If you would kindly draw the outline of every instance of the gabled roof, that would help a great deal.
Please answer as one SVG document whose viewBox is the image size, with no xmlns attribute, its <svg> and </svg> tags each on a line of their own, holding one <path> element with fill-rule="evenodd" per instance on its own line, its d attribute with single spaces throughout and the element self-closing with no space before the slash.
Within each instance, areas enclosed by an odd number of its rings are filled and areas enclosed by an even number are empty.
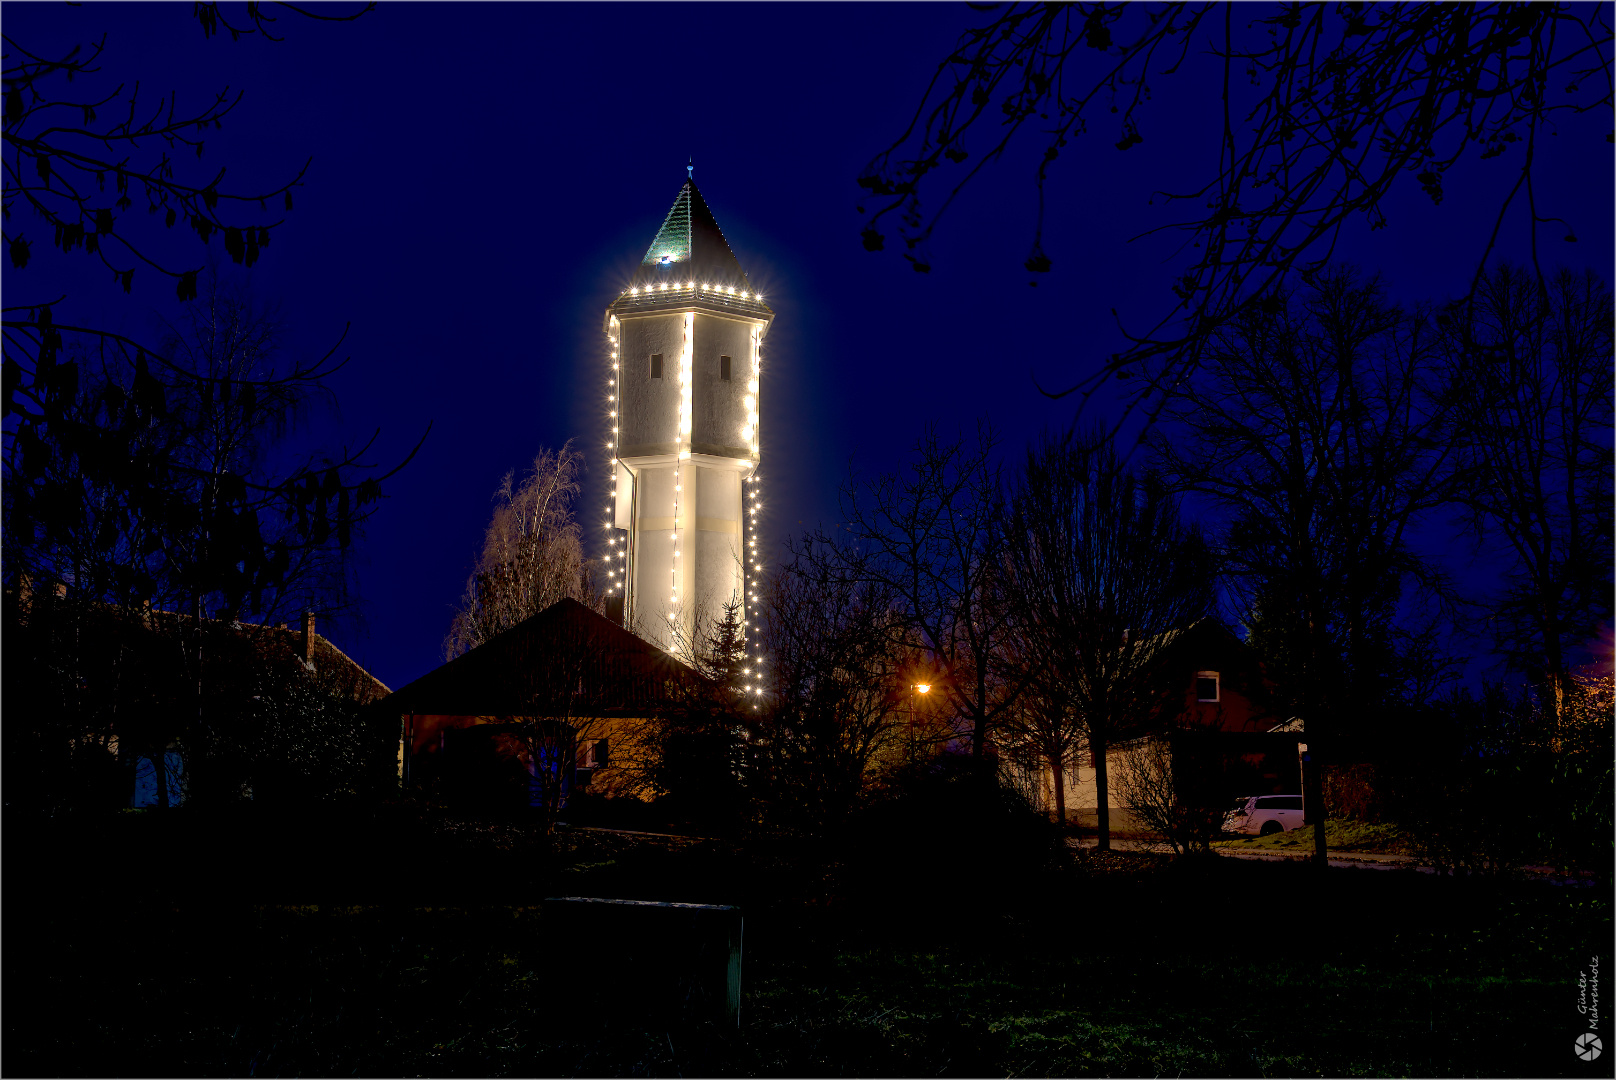
<svg viewBox="0 0 1616 1080">
<path fill-rule="evenodd" d="M 379 708 L 386 713 L 485 716 L 641 716 L 674 698 L 695 673 L 673 657 L 574 600 L 564 599 L 384 698 Z"/>
<path fill-rule="evenodd" d="M 711 211 L 692 179 L 688 179 L 682 187 L 630 284 L 636 286 L 664 281 L 687 281 L 751 289 L 750 283 L 729 246 Z"/>
</svg>

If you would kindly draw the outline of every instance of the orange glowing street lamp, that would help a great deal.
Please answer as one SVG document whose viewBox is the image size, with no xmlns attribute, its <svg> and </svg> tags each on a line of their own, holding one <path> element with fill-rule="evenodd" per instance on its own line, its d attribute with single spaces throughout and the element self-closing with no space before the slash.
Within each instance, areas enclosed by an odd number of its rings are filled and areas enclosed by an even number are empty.
<svg viewBox="0 0 1616 1080">
<path fill-rule="evenodd" d="M 908 740 L 910 748 L 909 752 L 913 754 L 914 736 L 914 728 L 916 716 L 916 699 L 914 695 L 926 695 L 932 687 L 930 683 L 916 683 L 909 686 L 913 693 L 910 700 L 910 720 L 908 728 Z"/>
</svg>

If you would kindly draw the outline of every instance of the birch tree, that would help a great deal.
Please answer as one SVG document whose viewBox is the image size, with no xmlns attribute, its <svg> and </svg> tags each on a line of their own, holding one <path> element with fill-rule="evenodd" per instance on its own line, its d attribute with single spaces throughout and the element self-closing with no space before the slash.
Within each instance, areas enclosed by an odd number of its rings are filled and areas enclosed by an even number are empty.
<svg viewBox="0 0 1616 1080">
<path fill-rule="evenodd" d="M 506 473 L 493 496 L 495 507 L 474 568 L 444 644 L 445 659 L 452 659 L 567 597 L 599 610 L 600 592 L 594 585 L 592 564 L 584 557 L 580 527 L 573 514 L 584 457 L 567 443 L 557 453 L 541 447 L 529 471 L 518 485 L 514 471 Z"/>
</svg>

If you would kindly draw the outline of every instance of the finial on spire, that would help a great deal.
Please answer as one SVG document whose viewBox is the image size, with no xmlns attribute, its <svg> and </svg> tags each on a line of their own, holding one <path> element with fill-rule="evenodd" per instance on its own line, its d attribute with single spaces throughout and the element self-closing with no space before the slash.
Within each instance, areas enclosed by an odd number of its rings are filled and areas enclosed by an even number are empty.
<svg viewBox="0 0 1616 1080">
<path fill-rule="evenodd" d="M 693 182 L 693 156 L 688 159 L 690 163 L 687 164 L 687 179 Z"/>
</svg>

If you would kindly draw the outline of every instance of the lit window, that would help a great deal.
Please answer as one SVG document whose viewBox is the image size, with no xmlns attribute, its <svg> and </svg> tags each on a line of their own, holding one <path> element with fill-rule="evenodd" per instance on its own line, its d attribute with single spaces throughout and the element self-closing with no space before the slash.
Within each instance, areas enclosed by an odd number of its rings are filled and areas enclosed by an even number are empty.
<svg viewBox="0 0 1616 1080">
<path fill-rule="evenodd" d="M 1202 702 L 1218 702 L 1220 698 L 1220 680 L 1219 673 L 1215 671 L 1198 671 L 1196 677 L 1196 700 Z"/>
<path fill-rule="evenodd" d="M 663 354 L 652 354 L 650 357 L 650 378 L 659 379 L 663 377 Z"/>
<path fill-rule="evenodd" d="M 720 377 L 722 381 L 731 381 L 732 363 L 732 358 L 727 355 L 720 355 Z"/>
</svg>

